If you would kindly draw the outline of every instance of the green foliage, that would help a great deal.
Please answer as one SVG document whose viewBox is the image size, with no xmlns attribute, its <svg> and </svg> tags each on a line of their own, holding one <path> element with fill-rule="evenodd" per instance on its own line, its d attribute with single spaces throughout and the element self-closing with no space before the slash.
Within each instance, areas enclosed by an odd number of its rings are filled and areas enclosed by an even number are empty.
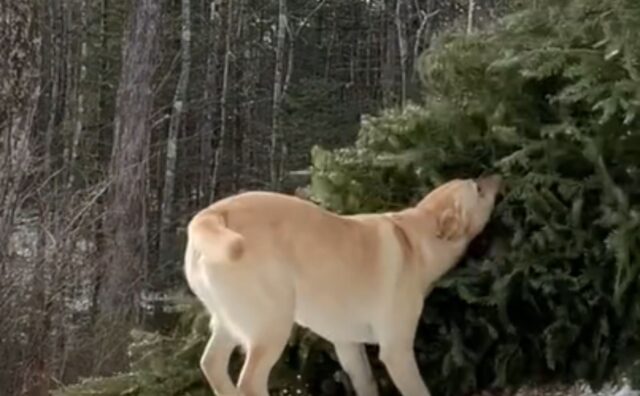
<svg viewBox="0 0 640 396">
<path fill-rule="evenodd" d="M 130 364 L 128 372 L 114 375 L 109 377 L 85 379 L 77 384 L 59 389 L 53 392 L 53 396 L 201 396 L 212 395 L 199 367 L 199 361 L 209 337 L 210 333 L 209 323 L 210 317 L 199 303 L 192 299 L 177 298 L 166 308 L 173 308 L 180 312 L 178 324 L 167 334 L 137 330 L 132 331 L 128 353 Z M 283 357 L 271 373 L 270 390 L 273 395 L 334 395 L 342 389 L 341 378 L 335 375 L 339 370 L 333 350 L 328 344 L 311 333 L 295 328 Z M 230 372 L 233 379 L 237 379 L 244 357 L 241 350 L 237 350 L 232 356 L 230 364 Z"/>
<path fill-rule="evenodd" d="M 629 0 L 578 0 L 563 2 L 543 2 L 505 18 L 493 31 L 471 36 L 451 36 L 422 58 L 421 73 L 428 91 L 424 104 L 391 110 L 364 120 L 355 147 L 331 151 L 314 149 L 313 194 L 326 207 L 344 213 L 396 209 L 416 201 L 433 186 L 448 178 L 473 176 L 496 170 L 507 177 L 507 186 L 490 227 L 477 239 L 463 263 L 439 283 L 426 304 L 416 347 L 423 375 L 439 394 L 457 395 L 476 388 L 501 387 L 533 380 L 571 380 L 584 377 L 597 385 L 638 348 L 640 337 L 640 179 L 640 74 L 640 3 Z"/>
<path fill-rule="evenodd" d="M 199 357 L 205 345 L 208 328 L 208 317 L 198 304 L 191 303 L 184 308 L 177 327 L 168 335 L 138 330 L 132 332 L 128 354 L 131 362 L 130 372 L 103 378 L 89 378 L 75 385 L 55 391 L 53 396 L 69 396 L 98 395 L 102 396 L 149 395 L 207 395 L 198 365 Z"/>
</svg>

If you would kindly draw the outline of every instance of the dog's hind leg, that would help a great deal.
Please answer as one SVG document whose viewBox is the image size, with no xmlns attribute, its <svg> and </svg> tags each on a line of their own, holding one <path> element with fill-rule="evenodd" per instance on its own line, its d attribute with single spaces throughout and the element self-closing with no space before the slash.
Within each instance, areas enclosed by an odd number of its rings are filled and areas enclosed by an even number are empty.
<svg viewBox="0 0 640 396">
<path fill-rule="evenodd" d="M 364 345 L 356 343 L 335 343 L 334 347 L 340 363 L 343 368 L 347 373 L 354 388 L 357 396 L 378 396 L 378 389 L 372 373 L 371 367 L 367 357 Z"/>
<path fill-rule="evenodd" d="M 274 327 L 263 333 L 258 337 L 252 337 L 249 344 L 246 349 L 246 358 L 238 382 L 238 388 L 243 396 L 269 396 L 268 389 L 268 384 L 269 374 L 281 355 L 287 343 L 293 322 L 288 323 L 282 322 L 273 323 Z"/>
<path fill-rule="evenodd" d="M 215 325 L 212 325 L 212 334 L 206 346 L 200 362 L 200 366 L 207 380 L 217 395 L 224 396 L 239 396 L 239 392 L 233 384 L 228 373 L 228 365 L 230 357 L 233 351 L 238 344 L 229 332 L 222 322 L 218 321 Z"/>
<path fill-rule="evenodd" d="M 237 384 L 237 388 L 242 396 L 268 396 L 268 380 L 270 372 L 286 346 L 294 321 L 294 289 L 288 282 L 288 275 L 269 263 L 259 266 L 249 267 L 248 263 L 240 263 L 237 267 L 228 269 L 222 266 L 213 268 L 210 278 L 216 294 L 217 308 L 225 326 L 240 343 L 245 351 L 245 360 Z"/>
</svg>

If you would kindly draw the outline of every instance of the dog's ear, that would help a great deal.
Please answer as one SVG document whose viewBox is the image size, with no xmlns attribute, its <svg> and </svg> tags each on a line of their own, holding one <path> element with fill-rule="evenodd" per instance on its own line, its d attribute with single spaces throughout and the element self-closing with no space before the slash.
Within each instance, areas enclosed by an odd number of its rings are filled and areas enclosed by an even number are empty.
<svg viewBox="0 0 640 396">
<path fill-rule="evenodd" d="M 457 240 L 464 236 L 467 226 L 464 214 L 460 204 L 456 199 L 445 206 L 438 216 L 436 225 L 437 229 L 437 237 L 446 240 Z"/>
</svg>

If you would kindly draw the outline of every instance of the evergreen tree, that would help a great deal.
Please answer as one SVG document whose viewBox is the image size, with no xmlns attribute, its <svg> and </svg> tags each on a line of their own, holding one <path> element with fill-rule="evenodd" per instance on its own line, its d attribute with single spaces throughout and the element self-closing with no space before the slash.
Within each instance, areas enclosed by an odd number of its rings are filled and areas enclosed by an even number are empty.
<svg viewBox="0 0 640 396">
<path fill-rule="evenodd" d="M 585 378 L 597 384 L 637 351 L 640 334 L 640 200 L 640 121 L 638 117 L 640 90 L 639 3 L 625 0 L 577 1 L 543 2 L 505 18 L 494 30 L 471 36 L 449 36 L 422 58 L 421 73 L 428 91 L 423 105 L 388 111 L 364 121 L 355 147 L 328 152 L 317 148 L 314 153 L 313 191 L 317 200 L 328 208 L 345 213 L 396 209 L 420 198 L 428 189 L 449 178 L 476 176 L 483 172 L 496 170 L 507 177 L 507 190 L 497 208 L 494 221 L 474 245 L 464 263 L 441 282 L 427 301 L 416 345 L 425 378 L 443 394 L 459 394 L 479 387 L 502 386 L 533 380 Z"/>
</svg>

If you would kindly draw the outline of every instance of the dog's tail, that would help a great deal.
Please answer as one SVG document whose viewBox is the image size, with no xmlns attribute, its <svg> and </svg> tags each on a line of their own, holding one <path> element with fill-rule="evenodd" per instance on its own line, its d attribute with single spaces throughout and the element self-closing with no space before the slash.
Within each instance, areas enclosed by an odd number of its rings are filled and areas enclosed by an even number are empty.
<svg viewBox="0 0 640 396">
<path fill-rule="evenodd" d="M 213 263 L 218 264 L 233 262 L 241 258 L 244 252 L 244 240 L 243 236 L 227 227 L 225 216 L 214 211 L 204 211 L 197 214 L 190 222 L 187 230 L 189 242 L 193 248 Z"/>
</svg>

